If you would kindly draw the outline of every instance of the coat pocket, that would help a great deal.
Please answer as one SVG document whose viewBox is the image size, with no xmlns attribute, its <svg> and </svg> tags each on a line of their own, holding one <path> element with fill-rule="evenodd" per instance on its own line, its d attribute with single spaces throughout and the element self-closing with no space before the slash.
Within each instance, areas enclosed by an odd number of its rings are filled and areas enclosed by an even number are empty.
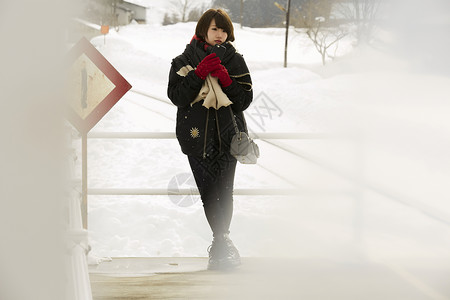
<svg viewBox="0 0 450 300">
<path fill-rule="evenodd" d="M 194 106 L 195 107 L 181 108 L 178 109 L 177 116 L 176 135 L 181 148 L 182 152 L 187 155 L 201 155 L 203 148 L 204 141 L 205 135 L 205 128 L 204 117 L 201 116 L 206 114 L 205 112 L 201 113 L 202 112 L 199 108 Z"/>
</svg>

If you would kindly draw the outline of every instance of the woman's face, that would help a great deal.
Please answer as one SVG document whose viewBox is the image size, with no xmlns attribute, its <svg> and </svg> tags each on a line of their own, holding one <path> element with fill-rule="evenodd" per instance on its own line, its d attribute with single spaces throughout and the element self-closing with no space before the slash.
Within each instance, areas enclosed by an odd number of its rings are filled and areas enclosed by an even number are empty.
<svg viewBox="0 0 450 300">
<path fill-rule="evenodd" d="M 209 45 L 213 46 L 216 44 L 220 44 L 224 43 L 227 39 L 228 35 L 223 29 L 216 27 L 215 20 L 213 19 L 210 24 L 207 34 L 206 41 Z"/>
</svg>

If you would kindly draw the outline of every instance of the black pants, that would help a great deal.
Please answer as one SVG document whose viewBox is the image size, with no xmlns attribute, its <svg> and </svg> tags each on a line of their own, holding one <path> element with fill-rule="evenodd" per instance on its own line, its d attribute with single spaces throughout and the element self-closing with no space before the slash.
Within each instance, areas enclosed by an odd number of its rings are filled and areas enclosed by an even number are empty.
<svg viewBox="0 0 450 300">
<path fill-rule="evenodd" d="M 205 159 L 193 156 L 188 156 L 189 162 L 202 200 L 205 213 L 208 222 L 213 232 L 214 237 L 224 233 L 229 233 L 229 229 L 233 212 L 233 189 L 236 164 L 236 159 L 228 153 L 223 153 L 216 155 L 213 160 L 209 154 Z"/>
</svg>

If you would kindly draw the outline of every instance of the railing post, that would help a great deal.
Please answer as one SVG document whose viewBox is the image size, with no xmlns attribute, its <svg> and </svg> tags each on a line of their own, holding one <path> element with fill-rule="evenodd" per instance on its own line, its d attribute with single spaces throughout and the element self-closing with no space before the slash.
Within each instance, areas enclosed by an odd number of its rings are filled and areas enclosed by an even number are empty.
<svg viewBox="0 0 450 300">
<path fill-rule="evenodd" d="M 85 229 L 87 229 L 88 224 L 87 207 L 87 133 L 82 133 L 82 196 L 81 211 L 82 215 L 83 227 Z"/>
<path fill-rule="evenodd" d="M 82 194 L 79 189 L 79 180 L 74 180 L 75 172 L 75 162 L 77 158 L 75 154 L 75 149 L 70 148 L 69 163 L 69 174 L 72 180 L 71 181 L 70 191 L 66 200 L 67 202 L 66 208 L 67 212 L 67 228 L 66 237 L 67 235 L 66 245 L 68 254 L 67 261 L 68 271 L 67 269 L 66 287 L 68 291 L 68 299 L 73 300 L 92 300 L 92 294 L 87 261 L 87 254 L 90 249 L 88 242 L 88 234 L 87 230 L 83 229 L 83 224 L 84 220 L 82 216 L 83 205 L 81 200 L 83 199 Z M 86 135 L 82 140 L 86 142 Z M 72 145 L 72 141 L 70 137 L 70 145 Z"/>
</svg>

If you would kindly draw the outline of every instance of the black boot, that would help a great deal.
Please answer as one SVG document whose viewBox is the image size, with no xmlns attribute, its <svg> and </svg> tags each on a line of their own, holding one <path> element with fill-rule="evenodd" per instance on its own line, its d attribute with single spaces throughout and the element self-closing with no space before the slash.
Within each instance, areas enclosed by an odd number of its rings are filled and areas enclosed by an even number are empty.
<svg viewBox="0 0 450 300">
<path fill-rule="evenodd" d="M 212 243 L 208 248 L 209 260 L 207 269 L 210 270 L 216 270 L 220 269 L 220 261 L 223 259 L 224 255 L 224 240 L 220 238 L 214 237 Z"/>
<path fill-rule="evenodd" d="M 235 246 L 234 245 L 228 234 L 224 234 L 223 239 L 224 237 L 225 244 L 225 248 L 226 254 L 224 260 L 223 258 L 222 264 L 223 268 L 233 268 L 238 266 L 241 265 L 241 260 L 239 252 Z"/>
<path fill-rule="evenodd" d="M 241 263 L 240 256 L 238 251 L 231 240 L 228 234 L 222 234 L 213 238 L 212 244 L 209 246 L 208 251 L 209 255 L 208 270 L 230 269 L 239 266 Z"/>
</svg>

